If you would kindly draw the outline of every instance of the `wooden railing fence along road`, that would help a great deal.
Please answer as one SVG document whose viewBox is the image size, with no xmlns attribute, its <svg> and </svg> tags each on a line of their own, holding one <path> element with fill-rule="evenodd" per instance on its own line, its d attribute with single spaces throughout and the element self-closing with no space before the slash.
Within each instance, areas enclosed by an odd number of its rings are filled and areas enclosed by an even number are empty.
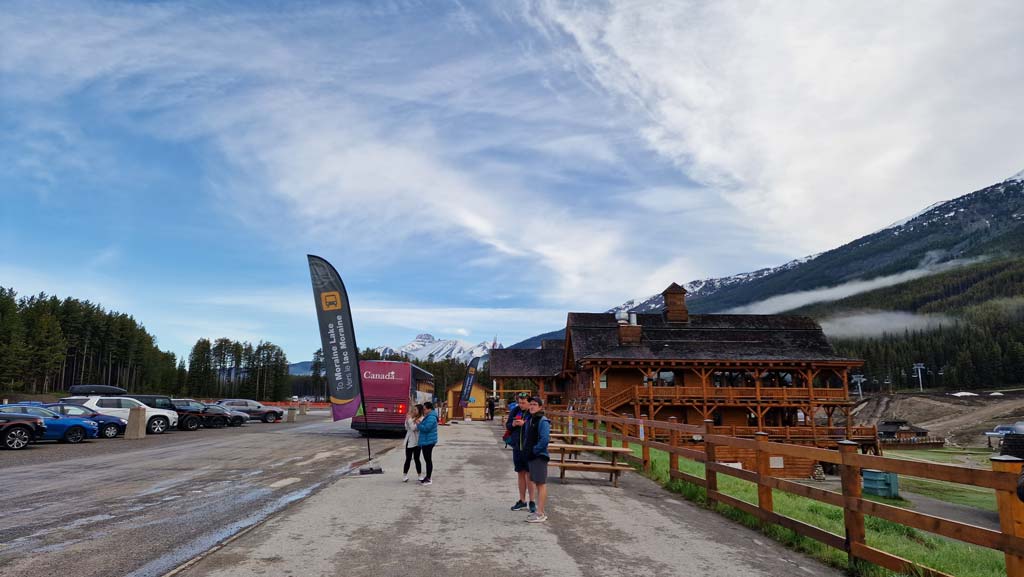
<svg viewBox="0 0 1024 577">
<path fill-rule="evenodd" d="M 1002 456 L 992 458 L 992 471 L 943 464 L 901 460 L 858 453 L 859 443 L 841 440 L 838 451 L 809 446 L 771 442 L 766 432 L 757 433 L 753 439 L 708 433 L 710 421 L 701 426 L 661 421 L 603 416 L 549 410 L 546 415 L 564 430 L 586 435 L 597 451 L 617 440 L 624 446 L 635 444 L 642 446 L 640 464 L 647 473 L 651 471 L 651 449 L 668 453 L 669 476 L 705 488 L 708 504 L 721 503 L 748 513 L 766 524 L 776 524 L 847 553 L 851 565 L 858 559 L 898 572 L 933 577 L 950 577 L 943 573 L 867 545 L 864 516 L 869 515 L 955 540 L 1001 551 L 1005 554 L 1007 577 L 1024 577 L 1024 505 L 1015 495 L 1017 479 L 1024 462 L 1014 457 Z M 996 493 L 1001 527 L 998 531 L 930 515 L 862 498 L 861 468 L 994 489 Z M 845 535 L 836 534 L 780 514 L 773 510 L 772 490 L 781 491 L 843 508 Z M 821 489 L 770 475 L 772 456 L 788 456 L 835 464 L 841 473 L 842 493 Z M 755 505 L 718 491 L 719 474 L 735 477 L 756 484 L 758 501 Z M 737 468 L 715 461 L 716 447 L 730 447 L 756 451 L 757 471 Z M 705 478 L 683 472 L 679 467 L 679 457 L 704 463 Z"/>
</svg>

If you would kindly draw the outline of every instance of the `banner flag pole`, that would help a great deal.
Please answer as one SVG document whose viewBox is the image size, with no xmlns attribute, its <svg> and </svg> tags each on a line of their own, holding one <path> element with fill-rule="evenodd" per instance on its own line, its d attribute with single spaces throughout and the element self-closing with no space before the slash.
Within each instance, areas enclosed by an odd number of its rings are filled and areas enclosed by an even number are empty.
<svg viewBox="0 0 1024 577">
<path fill-rule="evenodd" d="M 335 268 L 327 261 L 319 256 L 307 255 L 321 339 L 333 420 L 354 419 L 361 407 L 364 419 L 364 429 L 368 425 L 368 421 L 359 365 L 359 351 L 356 343 L 350 303 L 343 281 Z M 360 470 L 360 474 L 383 473 L 379 466 L 374 466 L 368 430 L 366 430 L 367 453 L 368 465 Z"/>
</svg>

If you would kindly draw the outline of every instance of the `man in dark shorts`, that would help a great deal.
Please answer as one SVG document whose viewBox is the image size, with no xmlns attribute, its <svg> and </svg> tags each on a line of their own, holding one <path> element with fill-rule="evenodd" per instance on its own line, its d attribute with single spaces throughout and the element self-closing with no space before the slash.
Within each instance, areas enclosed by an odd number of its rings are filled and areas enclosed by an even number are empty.
<svg viewBox="0 0 1024 577">
<path fill-rule="evenodd" d="M 533 486 L 529 483 L 528 464 L 526 457 L 526 426 L 529 421 L 528 400 L 526 392 L 517 394 L 517 402 L 510 405 L 506 426 L 509 436 L 507 442 L 513 447 L 513 459 L 514 469 L 517 475 L 519 498 L 511 508 L 512 511 L 527 510 L 531 513 L 535 512 L 534 493 Z M 527 491 L 530 495 L 530 502 L 526 503 Z"/>
<path fill-rule="evenodd" d="M 529 401 L 529 409 L 530 417 L 525 426 L 526 430 L 527 463 L 530 483 L 534 488 L 533 494 L 537 504 L 537 510 L 527 518 L 527 522 L 534 523 L 543 523 L 548 519 L 545 513 L 546 497 L 546 485 L 549 459 L 548 446 L 550 438 L 551 422 L 544 414 L 542 409 L 543 403 L 539 396 L 534 396 Z"/>
</svg>

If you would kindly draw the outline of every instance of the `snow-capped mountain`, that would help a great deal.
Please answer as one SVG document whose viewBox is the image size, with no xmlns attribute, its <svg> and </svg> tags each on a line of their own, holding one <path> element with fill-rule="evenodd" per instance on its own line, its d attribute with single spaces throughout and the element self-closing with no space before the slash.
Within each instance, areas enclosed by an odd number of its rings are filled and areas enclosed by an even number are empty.
<svg viewBox="0 0 1024 577">
<path fill-rule="evenodd" d="M 475 345 L 467 342 L 455 339 L 437 339 L 431 334 L 418 334 L 414 340 L 396 349 L 385 346 L 379 347 L 374 350 L 382 355 L 405 355 L 417 361 L 425 361 L 429 358 L 440 360 L 454 358 L 467 363 L 474 357 L 487 355 L 493 344 L 485 341 Z M 502 348 L 499 343 L 496 348 Z"/>
<path fill-rule="evenodd" d="M 793 260 L 778 267 L 765 268 L 731 276 L 690 281 L 684 285 L 690 299 L 708 296 L 728 287 L 732 287 L 757 280 L 776 273 L 794 268 L 810 261 L 820 255 L 816 254 Z M 616 313 L 622 311 L 644 313 L 662 310 L 664 304 L 662 294 L 657 294 L 641 299 L 633 299 L 619 305 L 605 312 Z"/>
</svg>

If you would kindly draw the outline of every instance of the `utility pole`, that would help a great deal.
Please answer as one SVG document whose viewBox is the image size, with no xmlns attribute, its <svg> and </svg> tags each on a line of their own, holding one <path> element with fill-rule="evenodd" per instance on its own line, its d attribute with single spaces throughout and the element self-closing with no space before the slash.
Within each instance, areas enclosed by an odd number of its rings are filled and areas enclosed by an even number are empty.
<svg viewBox="0 0 1024 577">
<path fill-rule="evenodd" d="M 915 363 L 912 368 L 917 372 L 917 376 L 919 381 L 919 388 L 920 392 L 923 392 L 923 385 L 922 372 L 925 368 L 925 365 L 922 363 Z"/>
<path fill-rule="evenodd" d="M 862 388 L 862 383 L 866 381 L 866 379 L 863 374 L 855 374 L 851 376 L 851 380 L 857 385 L 857 390 L 858 398 L 863 399 Z"/>
</svg>

